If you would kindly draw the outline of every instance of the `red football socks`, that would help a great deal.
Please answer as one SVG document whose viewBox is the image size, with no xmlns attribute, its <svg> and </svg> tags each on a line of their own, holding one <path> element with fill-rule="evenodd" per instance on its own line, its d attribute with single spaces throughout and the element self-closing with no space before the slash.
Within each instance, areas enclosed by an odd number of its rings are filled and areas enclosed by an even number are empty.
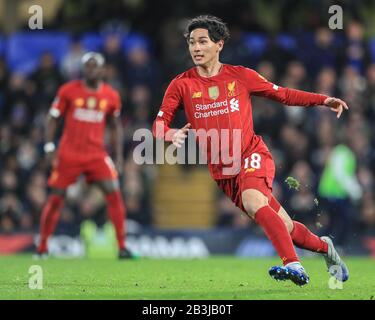
<svg viewBox="0 0 375 320">
<path fill-rule="evenodd" d="M 126 211 L 124 203 L 121 196 L 120 191 L 116 191 L 106 195 L 108 214 L 115 228 L 116 236 L 118 244 L 119 249 L 123 249 L 125 246 L 125 217 Z"/>
<path fill-rule="evenodd" d="M 322 240 L 316 235 L 311 232 L 306 226 L 296 221 L 293 221 L 294 228 L 291 233 L 292 241 L 293 239 L 294 244 L 300 248 L 306 249 L 312 251 L 322 253 L 327 253 L 328 249 L 328 244 Z"/>
<path fill-rule="evenodd" d="M 60 211 L 63 206 L 64 202 L 64 198 L 55 194 L 51 194 L 48 199 L 46 204 L 43 209 L 41 216 L 40 223 L 40 242 L 37 251 L 41 253 L 47 252 L 47 241 L 49 236 L 53 233 L 55 229 L 60 215 Z"/>
<path fill-rule="evenodd" d="M 282 260 L 284 265 L 293 262 L 299 261 L 290 235 L 285 224 L 282 219 L 271 207 L 267 205 L 261 208 L 257 211 L 255 215 L 255 219 L 256 223 L 260 225 L 263 229 L 266 235 L 272 243 L 275 249 Z"/>
<path fill-rule="evenodd" d="M 294 226 L 292 231 L 290 235 L 294 243 L 297 247 L 315 252 L 323 253 L 327 253 L 328 249 L 327 243 L 322 240 L 316 235 L 311 232 L 305 225 L 296 221 L 292 221 Z M 270 203 L 271 208 L 276 212 L 278 212 L 281 206 L 277 200 L 272 194 L 271 198 Z"/>
</svg>

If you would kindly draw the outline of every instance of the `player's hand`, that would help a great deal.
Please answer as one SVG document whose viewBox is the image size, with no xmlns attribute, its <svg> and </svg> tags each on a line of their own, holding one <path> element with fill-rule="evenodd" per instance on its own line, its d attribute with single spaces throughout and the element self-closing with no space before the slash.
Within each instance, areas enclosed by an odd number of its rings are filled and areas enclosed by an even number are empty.
<svg viewBox="0 0 375 320">
<path fill-rule="evenodd" d="M 340 117 L 342 113 L 345 109 L 348 110 L 349 108 L 346 103 L 342 100 L 334 97 L 329 97 L 324 101 L 324 105 L 328 106 L 332 111 L 337 113 L 337 118 L 341 118 Z"/>
<path fill-rule="evenodd" d="M 177 148 L 181 148 L 184 142 L 184 141 L 187 137 L 187 133 L 190 128 L 191 128 L 191 124 L 189 123 L 187 123 L 184 127 L 180 129 L 175 132 L 172 138 L 172 142 Z"/>
</svg>

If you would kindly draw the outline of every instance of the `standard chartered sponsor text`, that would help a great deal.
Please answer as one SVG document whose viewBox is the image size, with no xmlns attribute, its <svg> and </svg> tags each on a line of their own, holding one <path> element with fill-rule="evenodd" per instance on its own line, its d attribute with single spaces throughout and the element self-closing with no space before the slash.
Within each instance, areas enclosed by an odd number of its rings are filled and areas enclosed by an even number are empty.
<svg viewBox="0 0 375 320">
<path fill-rule="evenodd" d="M 228 100 L 223 100 L 225 101 L 219 101 L 207 104 L 196 104 L 195 107 L 196 112 L 194 113 L 194 117 L 198 119 L 201 118 L 205 118 L 229 113 L 228 104 Z M 225 107 L 225 108 L 217 110 L 213 110 L 211 109 L 223 108 L 221 107 Z M 204 111 L 206 110 L 210 110 L 206 112 L 198 112 L 200 111 Z"/>
</svg>

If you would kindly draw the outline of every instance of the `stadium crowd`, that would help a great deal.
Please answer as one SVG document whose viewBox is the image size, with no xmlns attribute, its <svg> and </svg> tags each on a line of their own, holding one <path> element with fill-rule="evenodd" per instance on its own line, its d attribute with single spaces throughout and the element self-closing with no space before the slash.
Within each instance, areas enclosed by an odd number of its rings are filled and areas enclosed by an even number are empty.
<svg viewBox="0 0 375 320">
<path fill-rule="evenodd" d="M 279 200 L 295 219 L 302 221 L 313 231 L 320 233 L 328 232 L 336 234 L 345 231 L 341 244 L 360 234 L 375 234 L 375 127 L 375 55 L 371 51 L 363 23 L 356 20 L 347 21 L 342 32 L 330 30 L 325 25 L 299 32 L 296 44 L 278 41 L 278 37 L 269 33 L 260 33 L 266 41 L 265 47 L 259 53 L 246 40 L 245 33 L 253 30 L 229 25 L 232 35 L 223 52 L 222 60 L 227 63 L 244 65 L 253 68 L 269 80 L 283 86 L 339 97 L 348 103 L 350 110 L 337 120 L 334 114 L 323 108 L 300 108 L 284 107 L 267 99 L 253 98 L 255 131 L 264 137 L 275 158 L 277 174 L 273 190 Z M 5 57 L 0 57 L 0 233 L 37 230 L 40 214 L 47 197 L 46 181 L 49 169 L 43 155 L 43 134 L 45 116 L 59 86 L 64 82 L 78 77 L 80 72 L 80 59 L 85 51 L 79 36 L 74 36 L 69 52 L 60 64 L 56 64 L 54 56 L 47 52 L 42 55 L 38 67 L 30 74 L 25 75 L 13 72 L 8 68 Z M 139 128 L 150 128 L 161 101 L 163 90 L 173 76 L 191 66 L 181 28 L 185 19 L 171 19 L 167 19 L 158 29 L 161 33 L 171 30 L 166 37 L 158 37 L 158 43 L 154 48 L 139 46 L 125 53 L 121 47 L 119 32 L 109 33 L 101 50 L 106 59 L 105 79 L 121 93 L 123 104 L 122 120 L 124 129 L 124 173 L 122 179 L 122 187 L 129 218 L 143 225 L 152 225 L 151 185 L 155 182 L 157 166 L 138 166 L 133 162 L 132 149 L 135 145 L 132 140 L 133 132 Z M 355 193 L 346 185 L 345 205 L 346 217 L 340 231 L 331 231 L 332 221 L 339 221 L 341 212 L 319 193 L 319 184 L 332 150 L 339 144 L 345 144 L 355 156 L 356 173 L 353 178 L 359 185 Z M 74 232 L 83 218 L 94 217 L 100 224 L 105 220 L 105 203 L 98 190 L 81 183 L 69 189 L 67 206 L 63 210 L 59 227 L 60 232 Z M 250 227 L 250 221 L 244 218 L 223 195 L 218 193 L 217 209 L 218 215 L 217 226 Z M 289 175 L 301 182 L 298 190 L 290 190 L 285 180 Z M 173 124 L 180 126 L 185 123 L 182 111 Z M 65 9 L 58 16 L 64 21 Z"/>
</svg>

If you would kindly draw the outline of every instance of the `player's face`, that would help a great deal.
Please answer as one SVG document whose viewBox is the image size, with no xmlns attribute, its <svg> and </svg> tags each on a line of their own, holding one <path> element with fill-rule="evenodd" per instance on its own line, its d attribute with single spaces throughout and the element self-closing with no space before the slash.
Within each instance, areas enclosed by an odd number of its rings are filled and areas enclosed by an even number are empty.
<svg viewBox="0 0 375 320">
<path fill-rule="evenodd" d="M 216 43 L 209 38 L 208 29 L 198 28 L 192 31 L 188 39 L 189 50 L 194 63 L 197 66 L 206 66 L 214 61 L 218 61 L 219 54 L 223 46 L 223 41 L 221 40 Z"/>
<path fill-rule="evenodd" d="M 102 73 L 102 67 L 98 65 L 95 59 L 91 59 L 85 63 L 83 69 L 83 74 L 85 79 L 91 81 L 96 81 L 101 79 Z"/>
</svg>

